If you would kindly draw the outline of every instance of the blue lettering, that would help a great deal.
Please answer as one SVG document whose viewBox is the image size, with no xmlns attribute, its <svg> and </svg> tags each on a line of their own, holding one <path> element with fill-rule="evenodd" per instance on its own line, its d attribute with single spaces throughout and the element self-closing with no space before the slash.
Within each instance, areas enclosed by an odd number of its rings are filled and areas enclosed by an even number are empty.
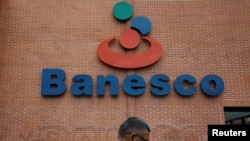
<svg viewBox="0 0 250 141">
<path fill-rule="evenodd" d="M 66 85 L 64 81 L 66 75 L 64 71 L 60 69 L 43 69 L 42 72 L 41 92 L 41 95 L 44 96 L 56 96 L 64 94 L 66 90 Z"/>
<path fill-rule="evenodd" d="M 93 84 L 92 86 L 93 81 L 91 77 L 92 76 L 81 74 L 77 75 L 72 78 L 73 83 L 70 89 L 71 93 L 76 96 L 85 95 L 92 96 L 92 94 Z"/>
<path fill-rule="evenodd" d="M 104 96 L 105 94 L 105 90 L 106 84 L 109 84 L 110 86 L 110 92 L 111 96 L 118 96 L 119 94 L 119 83 L 118 78 L 114 75 L 110 75 L 106 76 L 106 77 L 102 75 L 98 75 L 97 78 L 97 95 L 100 96 Z"/>
<path fill-rule="evenodd" d="M 224 90 L 224 83 L 222 79 L 223 78 L 218 77 L 220 76 L 214 75 L 208 75 L 206 76 L 205 76 L 202 80 L 200 84 L 201 89 L 203 92 L 205 94 L 209 96 L 217 96 L 221 94 Z M 212 87 L 210 86 L 214 85 L 214 87 Z"/>
<path fill-rule="evenodd" d="M 66 83 L 64 82 L 66 75 L 64 71 L 60 69 L 42 69 L 41 88 L 41 96 L 58 96 L 64 94 L 66 90 Z M 106 76 L 102 75 L 98 75 L 96 79 L 96 94 L 99 96 L 104 96 L 107 91 L 110 91 L 110 96 L 119 96 L 119 82 L 118 78 L 114 75 L 108 75 Z M 78 96 L 84 95 L 91 96 L 93 95 L 93 80 L 91 76 L 86 74 L 77 74 L 72 79 L 73 82 L 70 88 L 71 95 Z M 214 97 L 220 95 L 224 90 L 224 82 L 222 78 L 217 75 L 211 74 L 204 77 L 200 82 L 200 88 L 203 93 L 208 96 L 212 96 Z M 130 96 L 139 96 L 145 93 L 145 90 L 147 85 L 143 77 L 137 74 L 133 74 L 125 77 L 123 81 L 122 88 L 125 93 Z M 178 76 L 174 82 L 174 88 L 176 92 L 180 95 L 185 96 L 189 96 L 193 95 L 197 92 L 198 86 L 196 86 L 196 78 L 189 74 L 183 74 Z M 163 74 L 156 74 L 151 77 L 150 82 L 150 94 L 157 96 L 164 96 L 170 94 L 171 90 L 170 79 L 167 75 Z"/>
<path fill-rule="evenodd" d="M 169 94 L 171 90 L 171 87 L 168 82 L 170 80 L 169 77 L 163 74 L 157 74 L 153 76 L 152 75 L 150 82 L 150 83 L 152 87 L 150 88 L 150 92 L 154 95 L 159 96 L 163 96 Z"/>
<path fill-rule="evenodd" d="M 176 78 L 175 83 L 174 81 L 174 86 L 177 93 L 183 96 L 190 96 L 196 93 L 197 89 L 197 87 L 195 86 L 189 86 L 192 85 L 195 83 L 196 83 L 196 79 L 191 75 L 187 74 L 183 74 Z M 184 88 L 184 85 L 185 83 L 189 85 L 188 88 Z"/>
<path fill-rule="evenodd" d="M 142 95 L 145 91 L 146 83 L 144 79 L 139 75 L 130 75 L 126 77 L 123 82 L 123 89 L 125 93 L 131 96 L 137 96 Z"/>
</svg>

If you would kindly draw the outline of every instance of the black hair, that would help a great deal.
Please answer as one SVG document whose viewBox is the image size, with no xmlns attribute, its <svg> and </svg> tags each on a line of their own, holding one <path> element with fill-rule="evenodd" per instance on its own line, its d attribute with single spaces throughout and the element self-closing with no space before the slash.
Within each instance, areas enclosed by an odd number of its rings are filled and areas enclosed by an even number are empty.
<svg viewBox="0 0 250 141">
<path fill-rule="evenodd" d="M 130 117 L 126 119 L 120 126 L 118 133 L 118 137 L 125 137 L 131 133 L 133 132 L 140 133 L 147 131 L 150 132 L 150 128 L 149 127 L 145 121 L 137 117 Z"/>
</svg>

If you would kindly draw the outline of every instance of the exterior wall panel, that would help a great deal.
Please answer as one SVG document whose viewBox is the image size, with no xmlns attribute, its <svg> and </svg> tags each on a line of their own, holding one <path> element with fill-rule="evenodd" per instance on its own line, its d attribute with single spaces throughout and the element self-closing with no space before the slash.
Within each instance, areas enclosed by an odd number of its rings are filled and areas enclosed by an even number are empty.
<svg viewBox="0 0 250 141">
<path fill-rule="evenodd" d="M 150 140 L 157 141 L 191 141 L 207 141 L 207 124 L 225 124 L 223 106 L 250 106 L 250 21 L 250 2 L 246 0 L 196 0 L 190 1 L 174 0 L 170 1 L 156 0 L 128 0 L 134 7 L 134 16 L 145 15 L 152 21 L 152 32 L 148 35 L 162 45 L 164 53 L 161 59 L 154 65 L 140 69 L 128 70 L 113 68 L 101 63 L 96 54 L 96 50 L 101 41 L 113 36 L 118 36 L 125 29 L 129 27 L 129 22 L 123 23 L 115 20 L 112 15 L 112 8 L 118 0 L 1 0 L 0 5 L 1 10 L 0 23 L 0 39 L 1 43 L 0 60 L 0 140 L 4 141 L 25 140 L 57 140 L 64 141 L 68 140 L 105 141 L 116 140 L 119 125 L 127 116 L 138 116 L 146 120 L 152 129 Z M 66 81 L 67 89 L 64 95 L 57 97 L 42 97 L 40 93 L 41 87 L 41 72 L 43 68 L 60 68 L 66 72 Z M 217 74 L 223 78 L 225 85 L 224 93 L 217 97 L 209 97 L 204 95 L 199 87 L 201 79 L 208 74 Z M 96 96 L 96 75 L 108 75 L 113 74 L 117 76 L 120 84 L 119 96 L 111 98 L 108 86 L 104 97 Z M 145 93 L 138 97 L 131 97 L 125 94 L 122 89 L 122 81 L 128 74 L 139 74 L 144 78 L 147 84 Z M 174 80 L 181 74 L 192 74 L 197 80 L 198 92 L 190 97 L 183 97 L 177 94 L 173 87 Z M 89 74 L 93 79 L 93 96 L 74 96 L 69 92 L 72 84 L 72 77 L 78 74 Z M 150 78 L 155 74 L 167 74 L 170 78 L 171 92 L 168 96 L 158 97 L 150 94 Z M 142 41 L 141 48 L 128 53 L 136 53 L 148 49 L 148 44 Z M 116 47 L 120 44 L 116 42 L 110 46 L 116 52 L 126 52 L 122 49 Z"/>
</svg>

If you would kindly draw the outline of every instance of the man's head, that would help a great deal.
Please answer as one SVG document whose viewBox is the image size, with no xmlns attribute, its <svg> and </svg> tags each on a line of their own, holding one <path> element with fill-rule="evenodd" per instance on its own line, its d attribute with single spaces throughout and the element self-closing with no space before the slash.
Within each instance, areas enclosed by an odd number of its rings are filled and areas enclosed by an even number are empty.
<svg viewBox="0 0 250 141">
<path fill-rule="evenodd" d="M 149 141 L 149 137 L 150 129 L 146 122 L 141 119 L 137 117 L 129 117 L 121 124 L 118 133 L 118 137 L 119 141 Z"/>
</svg>

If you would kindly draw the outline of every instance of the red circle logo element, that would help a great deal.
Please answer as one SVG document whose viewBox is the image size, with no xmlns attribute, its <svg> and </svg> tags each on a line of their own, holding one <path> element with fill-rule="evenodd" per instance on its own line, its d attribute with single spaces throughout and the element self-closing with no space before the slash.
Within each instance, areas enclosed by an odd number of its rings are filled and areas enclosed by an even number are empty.
<svg viewBox="0 0 250 141">
<path fill-rule="evenodd" d="M 150 65 L 154 63 L 160 59 L 163 53 L 163 51 L 160 45 L 154 40 L 148 37 L 143 37 L 143 39 L 149 42 L 150 46 L 150 48 L 146 51 L 140 53 L 134 54 L 125 54 L 112 51 L 109 47 L 109 43 L 114 40 L 115 40 L 116 37 L 112 37 L 112 38 L 105 40 L 100 44 L 97 50 L 97 54 L 100 60 L 109 65 L 114 67 L 128 69 L 132 69 L 145 67 Z"/>
<path fill-rule="evenodd" d="M 140 43 L 141 38 L 139 33 L 136 31 L 131 29 L 127 29 L 125 30 L 121 33 L 119 38 L 120 42 L 120 43 L 122 46 L 123 47 L 126 49 L 133 49 L 137 47 Z"/>
</svg>

